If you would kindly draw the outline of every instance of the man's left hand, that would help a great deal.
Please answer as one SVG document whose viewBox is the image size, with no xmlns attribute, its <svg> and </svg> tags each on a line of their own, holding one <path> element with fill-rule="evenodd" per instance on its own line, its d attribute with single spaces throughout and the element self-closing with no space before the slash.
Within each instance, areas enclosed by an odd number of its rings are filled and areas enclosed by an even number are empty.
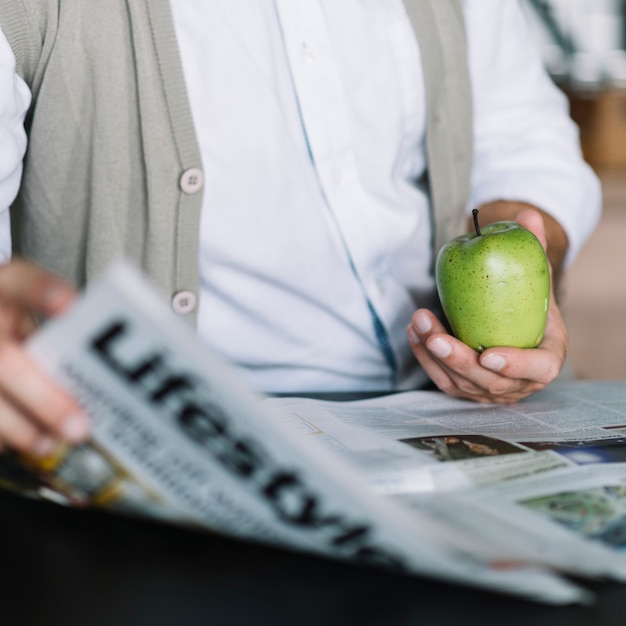
<svg viewBox="0 0 626 626">
<path fill-rule="evenodd" d="M 483 402 L 508 403 L 516 402 L 545 387 L 556 378 L 564 365 L 568 344 L 568 336 L 563 318 L 558 308 L 552 288 L 550 304 L 544 338 L 538 348 L 524 349 L 505 347 L 491 347 L 480 354 L 449 334 L 440 320 L 430 311 L 422 308 L 416 311 L 407 330 L 408 336 L 414 355 L 438 388 L 452 396 Z M 534 233 L 546 248 L 547 244 L 542 215 L 533 209 L 524 209 L 515 219 Z"/>
</svg>

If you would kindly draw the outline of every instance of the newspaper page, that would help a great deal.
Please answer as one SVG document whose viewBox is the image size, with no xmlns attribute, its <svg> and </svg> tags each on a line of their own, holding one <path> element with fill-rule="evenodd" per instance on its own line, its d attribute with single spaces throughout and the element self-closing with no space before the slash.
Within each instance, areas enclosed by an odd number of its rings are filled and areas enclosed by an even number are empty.
<svg viewBox="0 0 626 626">
<path fill-rule="evenodd" d="M 523 402 L 509 406 L 481 406 L 433 392 L 415 392 L 353 403 L 334 403 L 295 399 L 270 399 L 275 411 L 282 412 L 284 423 L 314 444 L 331 448 L 365 472 L 372 488 L 436 518 L 452 537 L 483 554 L 508 554 L 510 558 L 538 560 L 577 574 L 626 580 L 626 384 L 622 381 L 557 383 Z"/>
<path fill-rule="evenodd" d="M 312 446 L 243 385 L 234 371 L 202 345 L 194 333 L 174 316 L 158 293 L 127 263 L 118 263 L 93 285 L 68 313 L 46 324 L 29 343 L 30 353 L 50 375 L 77 397 L 91 417 L 93 439 L 86 445 L 57 451 L 48 458 L 30 463 L 46 481 L 47 488 L 72 504 L 132 511 L 239 537 L 323 554 L 331 557 L 483 588 L 555 604 L 589 601 L 590 595 L 544 566 L 502 560 L 491 555 L 481 557 L 445 540 L 433 518 L 371 488 L 364 474 L 331 449 Z"/>
</svg>

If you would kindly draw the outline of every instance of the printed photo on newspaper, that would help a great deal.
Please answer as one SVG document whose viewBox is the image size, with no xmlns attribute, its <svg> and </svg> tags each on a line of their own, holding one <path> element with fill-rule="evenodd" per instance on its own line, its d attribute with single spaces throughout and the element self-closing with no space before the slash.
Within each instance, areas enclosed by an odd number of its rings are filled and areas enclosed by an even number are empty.
<svg viewBox="0 0 626 626">
<path fill-rule="evenodd" d="M 46 459 L 20 458 L 21 466 L 0 467 L 0 484 L 71 506 L 90 506 L 139 515 L 287 548 L 520 596 L 536 601 L 557 604 L 591 601 L 592 595 L 562 574 L 624 580 L 626 574 L 622 548 L 626 540 L 626 465 L 620 460 L 620 442 L 626 439 L 626 395 L 616 386 L 557 385 L 514 407 L 482 406 L 449 398 L 438 392 L 408 392 L 360 402 L 334 403 L 298 398 L 265 398 L 248 390 L 237 373 L 198 339 L 192 329 L 173 314 L 159 293 L 133 266 L 120 261 L 93 283 L 68 313 L 45 324 L 29 343 L 30 354 L 58 381 L 75 395 L 91 417 L 92 439 L 86 444 L 71 448 L 61 446 Z"/>
</svg>

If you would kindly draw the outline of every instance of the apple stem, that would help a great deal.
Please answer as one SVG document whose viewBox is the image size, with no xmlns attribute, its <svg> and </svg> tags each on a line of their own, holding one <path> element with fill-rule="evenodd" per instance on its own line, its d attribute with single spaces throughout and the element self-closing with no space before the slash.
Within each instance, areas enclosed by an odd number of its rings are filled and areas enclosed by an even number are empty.
<svg viewBox="0 0 626 626">
<path fill-rule="evenodd" d="M 479 211 L 476 207 L 472 211 L 472 212 L 474 223 L 475 228 L 477 236 L 481 237 L 481 233 L 478 221 L 478 215 Z"/>
</svg>

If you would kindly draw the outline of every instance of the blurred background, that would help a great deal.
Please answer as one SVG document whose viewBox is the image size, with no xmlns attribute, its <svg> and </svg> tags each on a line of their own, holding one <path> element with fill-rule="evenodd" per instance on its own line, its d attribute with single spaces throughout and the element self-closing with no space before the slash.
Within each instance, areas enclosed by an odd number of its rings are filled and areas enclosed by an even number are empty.
<svg viewBox="0 0 626 626">
<path fill-rule="evenodd" d="M 583 155 L 599 176 L 603 185 L 604 211 L 599 226 L 565 275 L 561 298 L 561 309 L 566 319 L 570 335 L 570 366 L 576 376 L 582 379 L 626 379 L 626 0 L 524 0 L 529 6 L 537 36 L 548 71 L 569 98 L 571 114 L 580 129 Z"/>
</svg>

